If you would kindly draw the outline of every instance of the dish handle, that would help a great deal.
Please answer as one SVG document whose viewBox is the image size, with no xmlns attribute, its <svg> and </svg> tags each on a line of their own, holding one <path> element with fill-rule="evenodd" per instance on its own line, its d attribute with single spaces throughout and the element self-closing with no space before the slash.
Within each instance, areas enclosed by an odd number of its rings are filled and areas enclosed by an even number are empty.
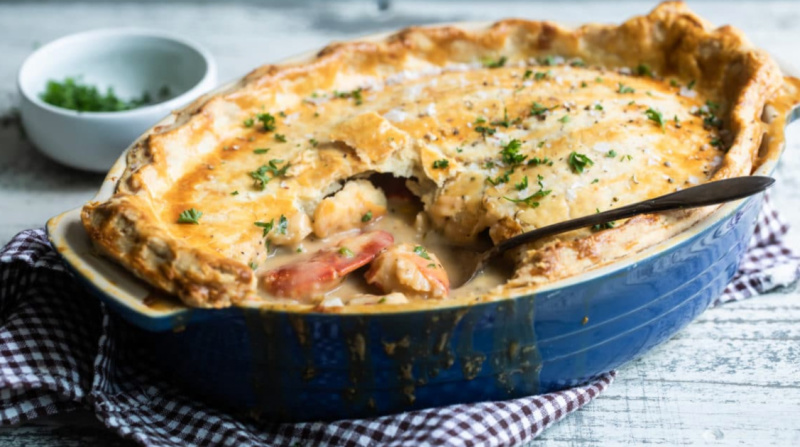
<svg viewBox="0 0 800 447">
<path fill-rule="evenodd" d="M 153 331 L 179 330 L 191 321 L 203 320 L 220 317 L 220 312 L 215 312 L 191 309 L 176 301 L 159 296 L 155 290 L 142 281 L 130 274 L 120 266 L 100 256 L 92 244 L 81 222 L 80 215 L 80 207 L 66 212 L 52 218 L 47 222 L 46 229 L 48 238 L 71 273 L 90 292 L 128 321 L 146 330 Z"/>
</svg>

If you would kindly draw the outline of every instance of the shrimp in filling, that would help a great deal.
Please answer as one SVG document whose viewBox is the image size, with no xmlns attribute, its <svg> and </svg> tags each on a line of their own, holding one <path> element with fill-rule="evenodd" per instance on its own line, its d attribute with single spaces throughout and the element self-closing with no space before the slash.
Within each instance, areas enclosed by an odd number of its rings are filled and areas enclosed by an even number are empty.
<svg viewBox="0 0 800 447">
<path fill-rule="evenodd" d="M 303 303 L 382 304 L 405 303 L 410 299 L 444 299 L 450 295 L 450 280 L 447 269 L 435 250 L 446 252 L 452 249 L 438 233 L 429 229 L 422 204 L 405 186 L 405 180 L 388 176 L 376 176 L 378 181 L 362 179 L 348 181 L 340 190 L 321 201 L 314 211 L 310 228 L 314 232 L 301 242 L 290 241 L 274 249 L 271 256 L 257 271 L 259 288 L 276 299 L 296 301 Z M 446 256 L 446 262 L 452 265 L 457 263 L 452 256 Z"/>
</svg>

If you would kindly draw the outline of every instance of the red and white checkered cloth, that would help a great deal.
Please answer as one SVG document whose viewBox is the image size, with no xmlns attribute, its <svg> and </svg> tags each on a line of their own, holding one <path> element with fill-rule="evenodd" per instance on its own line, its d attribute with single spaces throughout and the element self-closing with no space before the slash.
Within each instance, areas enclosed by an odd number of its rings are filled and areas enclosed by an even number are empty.
<svg viewBox="0 0 800 447">
<path fill-rule="evenodd" d="M 144 446 L 275 445 L 411 446 L 426 445 L 471 446 L 511 446 L 528 442 L 549 426 L 591 401 L 612 383 L 614 371 L 593 382 L 560 392 L 506 401 L 459 405 L 370 419 L 317 423 L 282 424 L 258 422 L 229 414 L 192 399 L 164 381 L 148 355 L 136 343 L 137 330 L 119 319 L 73 281 L 41 230 L 28 230 L 17 235 L 0 253 L 0 424 L 8 425 L 81 408 L 90 408 L 109 429 Z M 764 208 L 740 272 L 715 304 L 746 298 L 797 279 L 800 260 L 781 242 L 788 229 L 768 204 Z"/>
</svg>

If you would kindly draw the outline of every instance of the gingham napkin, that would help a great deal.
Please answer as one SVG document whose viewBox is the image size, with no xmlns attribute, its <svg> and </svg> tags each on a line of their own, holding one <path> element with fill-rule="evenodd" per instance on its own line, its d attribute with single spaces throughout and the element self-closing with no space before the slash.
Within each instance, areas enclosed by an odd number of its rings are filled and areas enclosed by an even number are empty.
<svg viewBox="0 0 800 447">
<path fill-rule="evenodd" d="M 317 445 L 367 446 L 372 445 L 405 446 L 434 445 L 465 446 L 511 446 L 528 442 L 549 426 L 590 402 L 610 385 L 616 373 L 610 372 L 592 383 L 559 392 L 513 400 L 444 407 L 370 419 L 317 423 L 280 424 L 259 422 L 229 414 L 192 399 L 162 380 L 162 376 L 136 342 L 138 330 L 118 319 L 74 282 L 41 230 L 28 230 L 17 235 L 0 253 L 0 424 L 8 425 L 81 408 L 90 408 L 109 429 L 144 446 L 272 445 L 277 446 Z M 767 202 L 738 275 L 715 304 L 746 298 L 796 280 L 800 261 L 782 242 L 787 229 Z"/>
</svg>

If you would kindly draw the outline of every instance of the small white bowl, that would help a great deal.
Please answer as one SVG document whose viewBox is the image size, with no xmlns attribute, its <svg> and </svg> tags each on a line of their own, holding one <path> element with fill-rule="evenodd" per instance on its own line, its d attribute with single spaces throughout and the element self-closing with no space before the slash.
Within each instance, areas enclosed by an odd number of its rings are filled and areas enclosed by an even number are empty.
<svg viewBox="0 0 800 447">
<path fill-rule="evenodd" d="M 94 30 L 64 37 L 45 45 L 29 56 L 20 69 L 18 76 L 18 88 L 21 96 L 20 113 L 27 136 L 39 150 L 59 163 L 81 169 L 100 172 L 107 171 L 123 151 L 138 137 L 173 110 L 186 105 L 215 86 L 217 82 L 217 70 L 212 55 L 200 46 L 185 39 L 169 34 L 150 30 L 123 28 Z M 104 94 L 107 87 L 113 87 L 116 96 L 125 100 L 140 97 L 146 91 L 157 101 L 159 91 L 166 85 L 171 93 L 166 100 L 126 111 L 112 112 L 80 112 L 46 104 L 40 97 L 50 80 L 62 82 L 68 77 L 77 78 L 83 83 L 95 86 Z"/>
</svg>

